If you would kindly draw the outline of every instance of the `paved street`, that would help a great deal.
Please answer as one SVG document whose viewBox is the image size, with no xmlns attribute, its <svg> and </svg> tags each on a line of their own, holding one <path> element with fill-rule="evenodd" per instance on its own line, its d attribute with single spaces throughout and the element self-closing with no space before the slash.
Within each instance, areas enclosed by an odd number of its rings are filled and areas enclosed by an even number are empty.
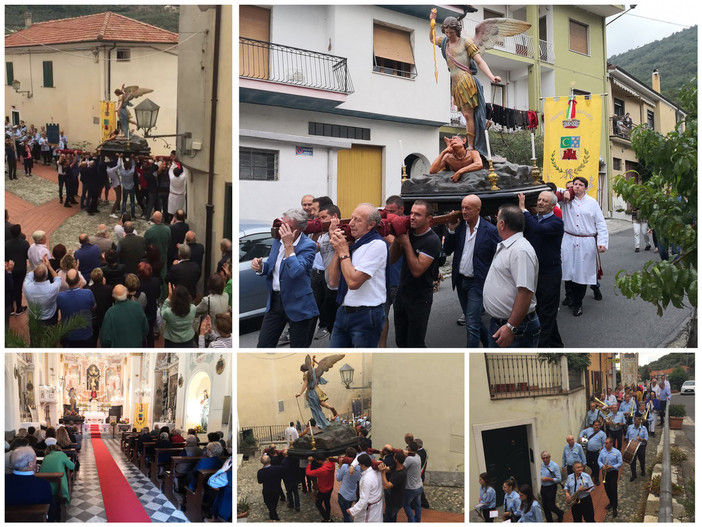
<svg viewBox="0 0 702 527">
<path fill-rule="evenodd" d="M 665 347 L 677 337 L 684 327 L 692 312 L 692 308 L 679 309 L 669 306 L 662 317 L 658 317 L 655 306 L 639 299 L 630 300 L 615 291 L 615 275 L 621 268 L 631 272 L 641 269 L 649 259 L 658 260 L 658 255 L 652 251 L 633 253 L 633 231 L 630 222 L 622 220 L 607 220 L 610 236 L 609 249 L 602 257 L 604 275 L 601 281 L 602 301 L 597 302 L 589 289 L 583 304 L 584 316 L 573 318 L 571 310 L 562 307 L 558 316 L 558 323 L 561 336 L 567 347 L 599 348 L 642 347 Z M 449 266 L 449 275 L 435 295 L 426 340 L 428 346 L 434 348 L 457 348 L 465 346 L 465 328 L 457 325 L 456 320 L 460 315 L 460 306 L 455 292 L 451 290 Z M 259 332 L 254 324 L 248 323 L 241 328 L 240 344 L 242 348 L 256 347 Z M 393 315 L 391 310 L 391 323 L 387 346 L 394 347 L 394 334 Z M 328 347 L 329 338 L 313 342 L 313 347 Z"/>
</svg>

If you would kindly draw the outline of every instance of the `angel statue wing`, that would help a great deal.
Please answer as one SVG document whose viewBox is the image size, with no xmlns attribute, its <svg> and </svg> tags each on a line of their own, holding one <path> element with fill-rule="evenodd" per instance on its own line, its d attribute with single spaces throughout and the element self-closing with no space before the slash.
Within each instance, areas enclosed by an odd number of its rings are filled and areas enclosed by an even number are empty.
<svg viewBox="0 0 702 527">
<path fill-rule="evenodd" d="M 137 86 L 129 86 L 124 88 L 124 92 L 125 96 L 124 100 L 125 104 L 133 99 L 140 97 L 148 93 L 153 92 L 153 89 L 145 88 Z"/>
<path fill-rule="evenodd" d="M 308 384 L 311 380 L 313 366 L 313 362 L 311 357 L 308 353 L 306 356 L 304 365 L 306 366 L 305 379 L 305 380 Z"/>
<path fill-rule="evenodd" d="M 473 42 L 478 48 L 481 53 L 485 50 L 492 49 L 495 45 L 503 42 L 504 37 L 518 35 L 528 30 L 532 26 L 529 23 L 517 20 L 505 18 L 490 18 L 483 21 L 476 26 L 475 34 L 473 38 Z"/>
<path fill-rule="evenodd" d="M 344 358 L 345 354 L 333 354 L 325 357 L 318 362 L 318 366 L 315 370 L 317 377 L 318 378 L 330 369 L 332 368 L 335 363 Z"/>
</svg>

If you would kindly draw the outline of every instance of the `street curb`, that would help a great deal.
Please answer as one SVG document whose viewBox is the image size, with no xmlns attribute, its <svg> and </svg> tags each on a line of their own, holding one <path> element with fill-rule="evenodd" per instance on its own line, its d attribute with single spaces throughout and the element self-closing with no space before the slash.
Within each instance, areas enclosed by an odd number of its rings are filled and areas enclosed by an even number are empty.
<svg viewBox="0 0 702 527">
<path fill-rule="evenodd" d="M 694 315 L 696 310 L 693 310 L 689 316 L 689 317 L 679 324 L 677 328 L 668 335 L 663 341 L 664 343 L 662 347 L 667 348 L 687 348 L 687 342 L 690 334 L 690 330 L 695 318 Z M 684 345 L 676 345 L 677 341 L 684 337 Z"/>
</svg>

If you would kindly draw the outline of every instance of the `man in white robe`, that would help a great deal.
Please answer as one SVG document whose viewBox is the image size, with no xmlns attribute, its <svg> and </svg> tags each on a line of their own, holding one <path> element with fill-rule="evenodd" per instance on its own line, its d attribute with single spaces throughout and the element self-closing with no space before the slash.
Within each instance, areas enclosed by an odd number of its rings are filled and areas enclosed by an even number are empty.
<svg viewBox="0 0 702 527">
<path fill-rule="evenodd" d="M 355 505 L 347 510 L 350 515 L 354 517 L 354 522 L 370 523 L 375 522 L 379 523 L 383 521 L 382 515 L 383 505 L 383 490 L 381 473 L 377 470 L 372 469 L 371 457 L 366 454 L 362 454 L 357 459 L 362 471 L 362 475 L 359 483 L 360 493 L 360 498 Z"/>
<path fill-rule="evenodd" d="M 569 200 L 569 193 L 565 195 L 561 206 L 564 225 L 564 233 L 561 250 L 562 266 L 562 278 L 566 283 L 566 290 L 570 289 L 572 296 L 569 302 L 564 304 L 572 307 L 574 316 L 583 315 L 582 304 L 588 285 L 597 285 L 597 255 L 606 251 L 608 247 L 608 232 L 604 216 L 596 200 L 587 195 L 588 180 L 582 177 L 576 177 L 573 181 L 574 198 Z"/>
</svg>

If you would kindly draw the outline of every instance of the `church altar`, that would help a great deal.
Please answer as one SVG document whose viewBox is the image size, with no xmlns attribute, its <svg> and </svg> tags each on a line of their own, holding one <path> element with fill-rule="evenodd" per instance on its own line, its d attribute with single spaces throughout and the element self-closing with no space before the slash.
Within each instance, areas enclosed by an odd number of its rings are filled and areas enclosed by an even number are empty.
<svg viewBox="0 0 702 527">
<path fill-rule="evenodd" d="M 107 418 L 107 413 L 99 410 L 99 403 L 93 399 L 90 403 L 88 412 L 87 410 L 84 415 L 86 424 L 103 424 Z"/>
</svg>

